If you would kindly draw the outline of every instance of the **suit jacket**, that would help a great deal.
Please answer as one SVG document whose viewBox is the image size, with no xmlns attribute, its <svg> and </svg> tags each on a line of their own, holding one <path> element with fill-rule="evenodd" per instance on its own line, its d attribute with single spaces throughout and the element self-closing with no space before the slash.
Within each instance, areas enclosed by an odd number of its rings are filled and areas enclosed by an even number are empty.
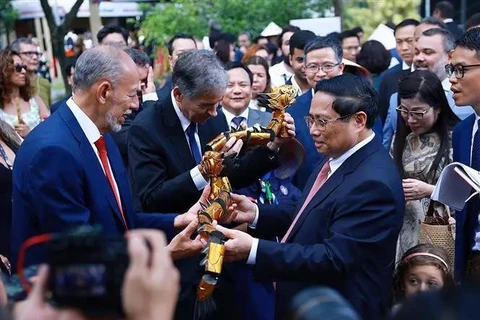
<svg viewBox="0 0 480 320">
<path fill-rule="evenodd" d="M 138 198 L 138 203 L 143 210 L 148 212 L 173 210 L 181 212 L 186 210 L 197 201 L 201 193 L 194 184 L 189 171 L 196 166 L 179 119 L 172 104 L 171 97 L 159 100 L 138 115 L 134 121 L 129 131 L 129 145 L 130 179 L 134 193 Z M 276 156 L 266 147 L 257 147 L 243 157 L 239 168 L 229 176 L 230 182 L 235 189 L 248 185 L 278 165 Z M 223 113 L 219 110 L 218 115 L 197 126 L 200 140 L 202 154 L 204 153 L 206 144 L 222 132 L 229 130 Z"/>
<path fill-rule="evenodd" d="M 451 32 L 454 35 L 455 39 L 456 40 L 457 40 L 463 35 L 464 31 L 457 25 L 455 21 L 451 21 L 451 22 L 446 23 L 447 30 Z"/>
<path fill-rule="evenodd" d="M 312 172 L 321 161 L 325 159 L 325 156 L 321 155 L 317 150 L 310 134 L 309 129 L 304 119 L 309 113 L 311 102 L 313 97 L 311 89 L 299 97 L 296 98 L 296 103 L 287 109 L 287 112 L 291 114 L 295 121 L 296 133 L 296 138 L 302 145 L 305 152 L 305 156 L 303 164 L 299 167 L 295 176 L 293 182 L 300 190 L 304 189 L 306 183 Z"/>
<path fill-rule="evenodd" d="M 159 100 L 163 100 L 169 98 L 170 96 L 170 94 L 173 88 L 172 80 L 172 76 L 170 75 L 166 77 L 164 86 L 161 88 L 157 90 L 157 95 Z"/>
<path fill-rule="evenodd" d="M 402 68 L 402 62 L 387 71 L 381 77 L 379 86 L 378 90 L 379 98 L 379 114 L 383 123 L 385 123 L 388 111 L 390 99 L 391 95 L 398 91 L 398 84 L 401 78 L 402 78 L 410 73 L 410 69 L 404 70 Z"/>
<path fill-rule="evenodd" d="M 255 124 L 259 124 L 262 126 L 266 126 L 269 122 L 271 119 L 271 113 L 268 113 L 253 109 L 249 108 L 249 110 L 247 122 L 247 126 L 250 127 L 254 126 Z"/>
<path fill-rule="evenodd" d="M 14 232 L 12 238 L 13 261 L 17 261 L 18 252 L 22 243 L 30 237 L 44 233 L 63 232 L 80 225 L 89 224 L 100 224 L 107 235 L 122 236 L 125 230 L 122 221 L 122 217 L 113 193 L 95 153 L 88 140 L 70 109 L 64 104 L 52 116 L 35 128 L 24 141 L 17 154 L 13 176 L 13 218 L 12 225 Z M 134 211 L 125 169 L 122 164 L 120 155 L 110 135 L 105 136 L 109 160 L 118 188 L 126 221 L 129 229 L 140 227 L 145 228 L 156 228 L 164 230 L 170 239 L 174 235 L 173 224 L 174 214 L 135 214 Z M 27 255 L 27 265 L 45 261 L 44 252 L 38 248 L 32 248 Z"/>
<path fill-rule="evenodd" d="M 455 256 L 455 280 L 462 281 L 464 277 L 466 268 L 466 262 L 472 250 L 475 228 L 478 224 L 478 209 L 479 205 L 478 197 L 475 197 L 469 201 L 461 212 L 457 213 L 455 217 L 456 221 Z M 472 135 L 473 126 L 475 121 L 475 113 L 455 126 L 452 136 L 453 156 L 453 161 L 462 163 L 469 166 L 471 165 L 471 157 Z"/>
<path fill-rule="evenodd" d="M 380 319 L 387 314 L 391 288 L 397 238 L 403 222 L 404 206 L 404 196 L 400 177 L 394 164 L 377 137 L 348 158 L 328 179 L 305 208 L 285 243 L 259 240 L 255 268 L 255 275 L 257 279 L 277 281 L 276 292 L 276 319 L 286 319 L 288 304 L 295 294 L 311 286 L 324 285 L 332 287 L 341 293 L 355 308 L 364 319 Z M 295 214 L 303 204 L 323 164 L 323 162 L 312 174 L 295 212 L 288 212 L 281 207 L 269 206 L 260 206 L 259 217 L 255 233 L 262 238 L 285 234 L 291 223 Z"/>
</svg>

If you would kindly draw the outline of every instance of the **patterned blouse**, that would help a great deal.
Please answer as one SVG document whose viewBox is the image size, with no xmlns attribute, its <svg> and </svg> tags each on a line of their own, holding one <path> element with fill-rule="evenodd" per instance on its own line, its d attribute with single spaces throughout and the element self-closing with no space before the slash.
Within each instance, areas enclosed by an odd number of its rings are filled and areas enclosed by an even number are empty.
<svg viewBox="0 0 480 320">
<path fill-rule="evenodd" d="M 25 124 L 28 125 L 29 129 L 31 130 L 38 125 L 41 121 L 40 112 L 39 107 L 36 100 L 32 97 L 29 101 L 30 106 L 30 110 L 28 112 L 22 113 L 22 119 Z M 13 127 L 18 123 L 18 115 L 13 115 L 6 113 L 0 108 L 0 118 L 6 122 Z"/>
</svg>

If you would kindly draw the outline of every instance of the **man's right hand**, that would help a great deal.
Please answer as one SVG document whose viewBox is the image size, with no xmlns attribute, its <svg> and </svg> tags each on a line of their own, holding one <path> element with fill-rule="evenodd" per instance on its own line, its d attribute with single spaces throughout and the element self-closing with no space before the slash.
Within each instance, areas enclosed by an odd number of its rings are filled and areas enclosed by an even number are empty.
<svg viewBox="0 0 480 320">
<path fill-rule="evenodd" d="M 256 204 L 251 201 L 250 199 L 243 195 L 239 195 L 232 193 L 231 196 L 231 201 L 232 203 L 229 209 L 232 211 L 232 215 L 236 216 L 233 222 L 238 223 L 246 223 L 250 224 L 254 222 L 256 215 L 258 209 Z"/>
</svg>

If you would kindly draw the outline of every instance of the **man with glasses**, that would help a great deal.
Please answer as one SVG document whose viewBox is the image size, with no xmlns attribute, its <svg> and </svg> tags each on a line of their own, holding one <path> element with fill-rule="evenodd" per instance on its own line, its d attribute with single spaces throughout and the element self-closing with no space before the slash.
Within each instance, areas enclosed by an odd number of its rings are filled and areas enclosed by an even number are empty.
<svg viewBox="0 0 480 320">
<path fill-rule="evenodd" d="M 35 94 L 38 94 L 47 107 L 50 108 L 51 104 L 51 86 L 48 80 L 37 75 L 37 71 L 39 67 L 39 53 L 36 46 L 31 39 L 27 38 L 19 38 L 13 42 L 11 46 L 11 50 L 18 52 L 23 61 L 27 68 L 27 75 L 29 78 L 32 85 L 35 89 Z"/>
<path fill-rule="evenodd" d="M 445 68 L 448 74 L 455 103 L 460 106 L 472 106 L 475 112 L 456 126 L 452 134 L 453 156 L 453 161 L 460 162 L 480 171 L 480 94 L 478 88 L 480 80 L 480 28 L 474 28 L 467 32 L 456 42 L 454 50 L 450 58 L 450 64 Z M 479 214 L 480 202 L 479 196 L 475 196 L 466 204 L 464 209 L 456 214 L 455 272 L 456 281 L 463 281 L 467 276 L 479 278 L 480 273 L 480 218 Z"/>
<path fill-rule="evenodd" d="M 307 120 L 317 151 L 328 157 L 313 170 L 297 208 L 294 212 L 280 206 L 257 206 L 243 196 L 232 196 L 240 212 L 236 218 L 237 222 L 248 222 L 256 238 L 240 231 L 217 227 L 229 239 L 225 244 L 225 260 L 246 260 L 247 264 L 255 265 L 254 275 L 257 280 L 268 280 L 276 282 L 275 320 L 289 319 L 287 310 L 293 296 L 309 287 L 323 285 L 335 289 L 349 301 L 363 319 L 384 319 L 388 313 L 397 238 L 403 222 L 404 206 L 404 195 L 398 170 L 372 129 L 378 115 L 378 101 L 376 92 L 367 81 L 355 75 L 345 74 L 318 83 Z M 280 242 L 263 240 L 276 235 L 282 237 Z"/>
</svg>

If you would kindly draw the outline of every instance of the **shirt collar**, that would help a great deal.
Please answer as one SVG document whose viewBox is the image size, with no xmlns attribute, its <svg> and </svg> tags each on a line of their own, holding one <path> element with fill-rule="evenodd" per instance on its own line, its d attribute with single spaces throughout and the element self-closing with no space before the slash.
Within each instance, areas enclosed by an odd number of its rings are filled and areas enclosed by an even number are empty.
<svg viewBox="0 0 480 320">
<path fill-rule="evenodd" d="M 244 117 L 246 122 L 248 119 L 249 109 L 247 105 L 247 107 L 241 114 L 237 116 L 228 111 L 224 106 L 222 109 L 224 114 L 228 125 L 230 127 L 232 123 L 233 118 L 236 117 Z"/>
<path fill-rule="evenodd" d="M 172 89 L 171 94 L 171 98 L 173 106 L 178 118 L 179 118 L 183 131 L 185 132 L 189 126 L 191 122 L 181 111 L 176 101 Z"/>
<path fill-rule="evenodd" d="M 441 83 L 444 90 L 444 91 L 449 92 L 451 89 L 451 84 L 448 77 L 446 77 Z"/>
<path fill-rule="evenodd" d="M 82 130 L 91 144 L 93 144 L 102 136 L 97 126 L 93 122 L 75 102 L 71 96 L 66 103 L 68 107 L 69 107 L 80 126 Z"/>
<path fill-rule="evenodd" d="M 448 23 L 453 22 L 453 19 L 452 18 L 448 18 L 443 20 L 444 23 Z"/>
<path fill-rule="evenodd" d="M 407 65 L 405 61 L 402 61 L 402 70 L 409 70 L 410 68 L 411 67 Z"/>
<path fill-rule="evenodd" d="M 374 139 L 375 135 L 374 131 L 370 136 L 355 145 L 348 150 L 343 154 L 340 156 L 334 159 L 330 159 L 330 171 L 332 175 L 346 160 L 356 152 Z"/>
</svg>

